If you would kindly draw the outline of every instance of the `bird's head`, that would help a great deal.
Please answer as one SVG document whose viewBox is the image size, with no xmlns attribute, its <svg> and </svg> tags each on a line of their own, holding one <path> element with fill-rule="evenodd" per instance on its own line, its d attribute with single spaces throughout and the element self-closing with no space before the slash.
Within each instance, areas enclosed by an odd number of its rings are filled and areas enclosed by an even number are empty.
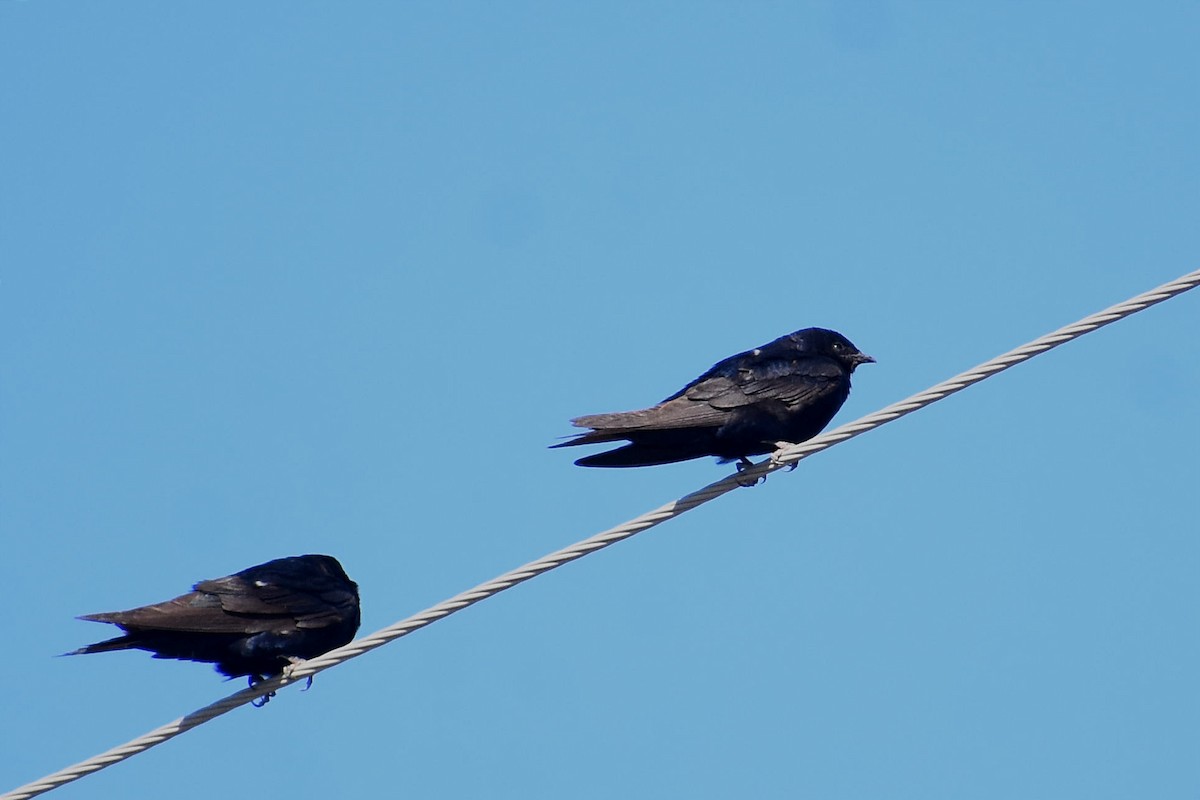
<svg viewBox="0 0 1200 800">
<path fill-rule="evenodd" d="M 853 343 L 836 331 L 818 328 L 809 328 L 794 332 L 788 336 L 797 351 L 809 355 L 823 355 L 833 358 L 842 364 L 850 373 L 859 365 L 866 363 L 876 363 L 874 358 L 861 352 Z"/>
</svg>

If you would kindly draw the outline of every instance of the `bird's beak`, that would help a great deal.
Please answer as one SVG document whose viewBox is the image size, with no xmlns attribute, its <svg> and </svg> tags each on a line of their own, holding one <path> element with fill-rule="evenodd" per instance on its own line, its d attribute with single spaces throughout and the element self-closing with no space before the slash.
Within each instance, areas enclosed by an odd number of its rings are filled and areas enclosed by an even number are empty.
<svg viewBox="0 0 1200 800">
<path fill-rule="evenodd" d="M 855 356 L 855 361 L 856 365 L 866 363 L 876 363 L 876 359 L 870 356 L 863 353 L 860 353 Z"/>
</svg>

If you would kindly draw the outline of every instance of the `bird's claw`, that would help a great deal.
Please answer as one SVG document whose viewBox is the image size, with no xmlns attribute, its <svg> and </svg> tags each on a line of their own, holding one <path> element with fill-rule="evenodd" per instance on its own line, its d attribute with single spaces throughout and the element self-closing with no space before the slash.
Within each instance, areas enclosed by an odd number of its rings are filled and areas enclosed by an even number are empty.
<svg viewBox="0 0 1200 800">
<path fill-rule="evenodd" d="M 289 665 L 284 668 L 283 673 L 286 678 L 291 679 L 294 669 L 305 662 L 305 659 L 295 656 L 288 656 Z M 306 677 L 306 684 L 300 691 L 308 691 L 311 687 L 313 683 L 313 674 Z"/>
<path fill-rule="evenodd" d="M 789 472 L 794 471 L 798 466 L 798 460 L 789 462 L 779 457 L 779 452 L 792 446 L 792 443 L 781 441 L 775 443 L 777 449 L 770 455 L 770 463 L 775 470 L 787 466 Z"/>
<path fill-rule="evenodd" d="M 766 475 L 750 476 L 742 476 L 741 473 L 743 473 L 748 469 L 756 466 L 748 457 L 742 456 L 735 465 L 739 475 L 737 481 L 739 485 L 745 488 L 753 487 L 766 480 Z"/>
<path fill-rule="evenodd" d="M 275 691 L 270 691 L 258 698 L 251 701 L 251 705 L 257 708 L 261 708 L 267 704 L 276 693 Z M 254 688 L 265 680 L 261 675 L 252 675 L 248 677 L 248 683 L 250 688 Z"/>
<path fill-rule="evenodd" d="M 251 701 L 251 705 L 257 708 L 261 708 L 265 706 L 276 693 L 273 691 Z"/>
</svg>

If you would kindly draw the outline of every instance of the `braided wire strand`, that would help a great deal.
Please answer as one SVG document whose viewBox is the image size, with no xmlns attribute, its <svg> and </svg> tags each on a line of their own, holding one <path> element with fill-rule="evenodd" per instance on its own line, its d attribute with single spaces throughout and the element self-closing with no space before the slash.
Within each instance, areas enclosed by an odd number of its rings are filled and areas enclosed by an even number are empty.
<svg viewBox="0 0 1200 800">
<path fill-rule="evenodd" d="M 133 756 L 278 689 L 352 659 L 523 582 L 669 520 L 740 487 L 747 486 L 770 473 L 920 409 L 1046 351 L 1199 286 L 1200 269 L 1168 283 L 1068 325 L 999 356 L 914 395 L 801 444 L 783 445 L 767 459 L 631 520 L 528 563 L 346 645 L 290 667 L 280 675 L 237 692 L 153 730 L 129 742 L 1 795 L 0 800 L 27 800 Z"/>
</svg>

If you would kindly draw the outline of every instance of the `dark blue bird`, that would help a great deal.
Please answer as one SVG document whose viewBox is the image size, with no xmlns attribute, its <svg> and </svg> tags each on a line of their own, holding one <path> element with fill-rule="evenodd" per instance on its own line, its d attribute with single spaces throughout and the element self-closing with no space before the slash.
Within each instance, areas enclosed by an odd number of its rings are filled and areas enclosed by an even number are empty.
<svg viewBox="0 0 1200 800">
<path fill-rule="evenodd" d="M 808 327 L 762 346 L 727 358 L 659 404 L 643 410 L 585 416 L 570 420 L 574 426 L 593 429 L 553 448 L 628 440 L 624 446 L 576 460 L 576 465 L 594 467 L 635 467 L 677 462 L 706 456 L 748 462 L 748 457 L 773 452 L 781 442 L 798 443 L 810 439 L 825 428 L 850 394 L 850 376 L 859 364 L 875 362 L 836 331 Z"/>
<path fill-rule="evenodd" d="M 79 619 L 115 624 L 125 632 L 123 636 L 86 646 L 67 655 L 139 648 L 153 653 L 154 657 L 215 663 L 217 670 L 228 677 L 250 676 L 251 684 L 282 671 L 289 664 L 319 655 L 351 641 L 361 623 L 358 589 L 335 558 L 325 555 L 304 555 L 274 560 L 222 578 L 197 583 L 192 592 L 165 602 L 124 611 L 86 615 Z"/>
</svg>

